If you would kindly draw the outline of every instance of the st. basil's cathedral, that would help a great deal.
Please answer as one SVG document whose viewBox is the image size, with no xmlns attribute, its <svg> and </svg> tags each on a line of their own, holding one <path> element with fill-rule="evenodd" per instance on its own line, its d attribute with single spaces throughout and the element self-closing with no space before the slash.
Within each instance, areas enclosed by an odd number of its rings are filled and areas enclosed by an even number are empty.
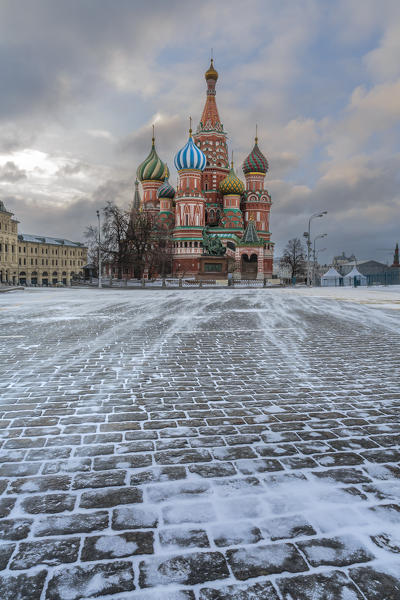
<svg viewBox="0 0 400 600">
<path fill-rule="evenodd" d="M 271 197 L 263 185 L 269 163 L 259 148 L 257 136 L 253 148 L 242 165 L 246 183 L 242 182 L 236 174 L 232 162 L 229 168 L 227 137 L 220 119 L 216 101 L 216 86 L 218 75 L 212 61 L 205 75 L 207 86 L 206 100 L 200 122 L 194 135 L 190 129 L 188 142 L 176 153 L 174 161 L 178 174 L 178 183 L 176 192 L 168 180 L 168 168 L 158 155 L 155 146 L 154 133 L 150 154 L 137 168 L 137 178 L 142 184 L 143 196 L 141 201 L 136 183 L 135 205 L 140 201 L 141 208 L 172 229 L 172 273 L 177 276 L 197 276 L 200 272 L 203 254 L 203 230 L 208 225 L 208 233 L 218 237 L 226 249 L 226 254 L 234 279 L 263 279 L 272 277 L 274 243 L 270 241 L 269 221 Z M 218 276 L 218 263 L 205 265 L 209 275 Z"/>
</svg>

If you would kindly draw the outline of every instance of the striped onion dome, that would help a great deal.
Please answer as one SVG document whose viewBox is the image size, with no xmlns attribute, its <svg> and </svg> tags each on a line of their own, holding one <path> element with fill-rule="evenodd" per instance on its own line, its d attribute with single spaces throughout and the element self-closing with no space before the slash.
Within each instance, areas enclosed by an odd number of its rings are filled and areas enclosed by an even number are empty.
<svg viewBox="0 0 400 600">
<path fill-rule="evenodd" d="M 181 150 L 179 150 L 175 156 L 174 162 L 175 166 L 178 171 L 185 169 L 194 169 L 203 171 L 206 165 L 206 157 L 204 153 L 195 145 L 192 137 L 191 130 L 190 131 L 189 140 Z"/>
<path fill-rule="evenodd" d="M 175 195 L 175 190 L 171 185 L 168 180 L 168 177 L 166 177 L 163 184 L 158 188 L 157 195 L 158 198 L 168 198 L 173 199 Z"/>
<path fill-rule="evenodd" d="M 248 155 L 243 164 L 243 170 L 244 174 L 246 174 L 254 172 L 266 174 L 269 168 L 268 162 L 265 156 L 263 155 L 258 146 L 258 139 L 256 136 L 255 140 L 255 144 L 250 154 Z"/>
<path fill-rule="evenodd" d="M 147 180 L 162 181 L 164 179 L 167 167 L 159 157 L 156 151 L 155 146 L 155 141 L 153 136 L 152 141 L 152 147 L 150 152 L 146 159 L 140 164 L 137 170 L 137 178 L 141 181 Z"/>
<path fill-rule="evenodd" d="M 224 195 L 242 195 L 244 192 L 244 185 L 242 181 L 238 178 L 233 167 L 233 163 L 232 161 L 230 171 L 228 175 L 220 182 L 219 187 L 219 191 Z"/>
</svg>

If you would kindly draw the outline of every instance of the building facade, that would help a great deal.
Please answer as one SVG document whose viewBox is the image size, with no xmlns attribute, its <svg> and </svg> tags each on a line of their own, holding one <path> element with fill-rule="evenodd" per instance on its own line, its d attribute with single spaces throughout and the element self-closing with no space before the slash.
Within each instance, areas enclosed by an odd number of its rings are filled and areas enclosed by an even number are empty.
<svg viewBox="0 0 400 600">
<path fill-rule="evenodd" d="M 87 262 L 87 248 L 81 243 L 59 238 L 30 235 L 22 233 L 18 234 L 18 221 L 13 218 L 13 214 L 6 210 L 4 205 L 0 200 L 0 283 L 27 285 L 54 285 L 59 284 L 70 285 L 73 278 L 83 276 L 83 269 Z"/>
<path fill-rule="evenodd" d="M 158 156 L 155 146 L 154 132 L 150 153 L 137 169 L 137 178 L 141 182 L 143 191 L 141 207 L 161 223 L 169 224 L 172 228 L 172 272 L 178 276 L 195 276 L 199 274 L 203 250 L 202 243 L 204 227 L 208 227 L 208 234 L 217 236 L 225 247 L 230 271 L 236 279 L 272 278 L 274 244 L 270 238 L 269 223 L 271 198 L 263 183 L 268 170 L 268 161 L 259 149 L 257 136 L 253 149 L 243 163 L 244 183 L 236 174 L 233 163 L 229 164 L 227 136 L 220 119 L 216 101 L 216 86 L 218 75 L 212 61 L 205 75 L 207 87 L 205 104 L 200 121 L 194 134 L 190 126 L 188 142 L 176 153 L 174 161 L 178 174 L 177 191 L 168 183 L 168 167 Z"/>
</svg>

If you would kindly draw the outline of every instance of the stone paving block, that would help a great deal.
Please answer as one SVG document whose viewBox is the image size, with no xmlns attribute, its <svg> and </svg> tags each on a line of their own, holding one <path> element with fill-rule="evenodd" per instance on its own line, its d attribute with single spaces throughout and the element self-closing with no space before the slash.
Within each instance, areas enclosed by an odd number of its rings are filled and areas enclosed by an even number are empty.
<svg viewBox="0 0 400 600">
<path fill-rule="evenodd" d="M 116 530 L 156 528 L 159 520 L 158 512 L 150 508 L 134 507 L 123 507 L 113 510 L 112 517 L 112 529 Z"/>
<path fill-rule="evenodd" d="M 326 574 L 315 574 L 288 578 L 278 579 L 276 583 L 282 595 L 283 600 L 312 600 L 364 600 L 361 594 L 344 573 L 337 571 Z"/>
<path fill-rule="evenodd" d="M 21 542 L 13 559 L 10 565 L 11 569 L 28 569 L 31 567 L 42 564 L 53 566 L 68 563 L 75 562 L 78 558 L 80 543 L 80 538 L 62 538 L 58 539 L 45 539 L 38 541 Z"/>
<path fill-rule="evenodd" d="M 111 469 L 117 469 L 136 468 L 148 466 L 152 464 L 152 455 L 130 454 L 125 454 L 120 456 L 98 457 L 94 458 L 93 466 L 94 470 L 99 471 Z"/>
<path fill-rule="evenodd" d="M 272 541 L 284 539 L 289 539 L 304 536 L 316 535 L 316 532 L 312 526 L 304 516 L 300 515 L 290 515 L 286 516 L 263 520 L 259 525 L 265 537 L 269 537 Z"/>
<path fill-rule="evenodd" d="M 0 501 L 0 518 L 4 518 L 8 516 L 12 510 L 15 504 L 16 500 L 16 498 L 11 498 L 7 497 L 5 498 L 1 498 Z"/>
<path fill-rule="evenodd" d="M 152 532 L 127 532 L 116 535 L 91 536 L 85 538 L 81 555 L 81 560 L 86 561 L 92 561 L 106 559 L 112 559 L 144 554 L 153 554 L 154 550 L 153 545 L 154 541 Z"/>
<path fill-rule="evenodd" d="M 164 548 L 172 550 L 179 548 L 192 548 L 190 547 L 206 548 L 210 545 L 205 531 L 201 529 L 195 529 L 184 527 L 170 528 L 161 529 L 159 532 L 159 538 L 161 546 Z"/>
<path fill-rule="evenodd" d="M 28 536 L 33 520 L 31 519 L 15 518 L 17 519 L 5 519 L 0 521 L 0 540 L 20 540 L 25 538 Z"/>
<path fill-rule="evenodd" d="M 257 458 L 257 456 L 252 448 L 245 446 L 235 446 L 233 447 L 224 447 L 216 448 L 213 452 L 213 457 L 217 460 L 226 461 L 243 459 L 250 458 Z"/>
<path fill-rule="evenodd" d="M 167 483 L 162 483 L 148 487 L 146 491 L 147 499 L 152 503 L 157 503 L 161 502 L 186 500 L 195 497 L 202 498 L 211 494 L 211 491 L 209 483 L 204 481 L 177 481 L 179 482 Z"/>
<path fill-rule="evenodd" d="M 178 464 L 183 464 L 201 462 L 211 462 L 211 456 L 209 452 L 205 450 L 201 449 L 194 449 L 192 450 L 173 450 L 161 452 L 157 452 L 154 454 L 156 463 L 164 465 L 171 464 L 171 465 Z"/>
<path fill-rule="evenodd" d="M 329 469 L 325 471 L 312 471 L 312 475 L 318 478 L 332 481 L 333 483 L 338 482 L 346 484 L 357 483 L 362 483 L 371 482 L 371 479 L 362 471 L 358 469 L 349 468 L 345 469 Z"/>
<path fill-rule="evenodd" d="M 2 542 L 0 545 L 0 570 L 4 570 L 6 568 L 10 558 L 13 553 L 16 546 L 16 544 Z"/>
<path fill-rule="evenodd" d="M 140 562 L 140 572 L 139 583 L 142 588 L 153 587 L 159 585 L 177 584 L 192 585 L 229 577 L 229 571 L 224 558 L 222 554 L 218 552 L 198 552 L 196 553 L 151 559 Z"/>
<path fill-rule="evenodd" d="M 216 588 L 204 588 L 200 590 L 199 600 L 280 600 L 274 588 L 271 583 L 267 582 L 265 583 L 247 584 L 223 586 Z"/>
<path fill-rule="evenodd" d="M 228 522 L 225 524 L 217 524 L 211 527 L 211 532 L 215 545 L 219 547 L 225 547 L 233 545 L 248 544 L 254 544 L 263 539 L 260 529 L 254 525 L 251 521 L 238 521 L 233 522 Z"/>
<path fill-rule="evenodd" d="M 287 571 L 293 573 L 309 570 L 307 565 L 297 549 L 291 544 L 275 544 L 273 545 L 259 545 L 253 548 L 243 548 L 235 550 L 228 550 L 226 554 L 228 562 L 236 578 L 240 580 L 244 580 L 265 575 L 278 574 Z"/>
<path fill-rule="evenodd" d="M 60 461 L 49 462 L 44 465 L 41 472 L 44 475 L 50 475 L 62 473 L 75 473 L 81 471 L 83 472 L 90 471 L 91 467 L 91 458 L 73 458 L 68 460 Z"/>
<path fill-rule="evenodd" d="M 195 600 L 195 596 L 193 591 L 187 590 L 172 590 L 164 588 L 162 591 L 158 591 L 152 587 L 150 594 L 148 590 L 143 592 L 139 591 L 135 592 L 134 600 Z M 113 598 L 113 600 L 131 600 L 125 596 L 117 597 Z"/>
<path fill-rule="evenodd" d="M 0 587 L 2 600 L 40 600 L 46 577 L 48 571 L 42 570 L 34 574 L 19 574 L 15 575 L 7 574 L 0 574 Z"/>
<path fill-rule="evenodd" d="M 56 515 L 40 518 L 35 524 L 34 533 L 35 537 L 42 536 L 62 535 L 89 532 L 105 529 L 108 525 L 108 514 L 105 510 L 92 513 L 75 513 L 72 515 Z"/>
<path fill-rule="evenodd" d="M 263 459 L 260 458 L 256 459 L 242 459 L 235 462 L 235 464 L 239 470 L 242 474 L 249 475 L 255 473 L 261 473 L 271 471 L 276 471 L 283 470 L 282 464 L 278 461 L 274 459 Z"/>
<path fill-rule="evenodd" d="M 388 565 L 376 566 L 368 566 L 350 569 L 349 574 L 352 579 L 363 593 L 368 600 L 398 600 L 400 597 L 400 573 L 398 567 L 398 562 L 388 567 Z"/>
<path fill-rule="evenodd" d="M 154 467 L 150 470 L 141 471 L 132 475 L 129 483 L 133 486 L 149 483 L 154 483 L 178 480 L 186 478 L 186 471 L 184 466 L 171 467 Z"/>
<path fill-rule="evenodd" d="M 107 508 L 125 504 L 140 503 L 143 501 L 143 492 L 137 488 L 131 487 L 120 487 L 118 488 L 109 488 L 84 492 L 82 494 L 79 507 L 84 508 Z"/>
<path fill-rule="evenodd" d="M 41 466 L 38 462 L 34 462 L 30 463 L 26 462 L 27 463 L 5 463 L 0 465 L 0 477 L 26 477 L 31 476 L 37 474 Z"/>
<path fill-rule="evenodd" d="M 80 600 L 87 597 L 89 598 L 96 597 L 100 595 L 115 594 L 121 592 L 134 590 L 134 575 L 131 563 L 126 561 L 114 561 L 116 562 L 83 566 L 68 567 L 54 573 L 49 582 L 46 594 L 46 600 L 66 599 L 71 600 Z"/>
<path fill-rule="evenodd" d="M 202 523 L 214 521 L 216 517 L 214 509 L 212 504 L 208 502 L 199 502 L 190 502 L 176 504 L 162 507 L 162 513 L 163 519 L 165 524 L 198 523 Z"/>
<path fill-rule="evenodd" d="M 65 491 L 69 489 L 72 477 L 68 476 L 41 476 L 37 477 L 16 479 L 10 482 L 10 493 L 30 493 L 52 491 Z"/>
<path fill-rule="evenodd" d="M 209 478 L 224 477 L 236 474 L 236 470 L 232 463 L 226 462 L 221 463 L 213 464 L 195 464 L 188 467 L 189 472 L 204 478 Z"/>
<path fill-rule="evenodd" d="M 77 474 L 73 480 L 72 489 L 99 488 L 117 486 L 123 486 L 126 478 L 126 472 L 115 470 L 116 471 L 94 472 Z"/>
<path fill-rule="evenodd" d="M 31 496 L 24 499 L 21 503 L 21 507 L 25 512 L 30 514 L 51 513 L 57 513 L 67 511 L 72 511 L 74 507 L 76 498 L 75 496 L 67 494 L 45 494 L 47 495 L 35 496 Z"/>
<path fill-rule="evenodd" d="M 367 562 L 375 558 L 373 554 L 368 550 L 362 542 L 352 535 L 345 535 L 332 538 L 323 538 L 297 542 L 297 545 L 305 555 L 310 564 L 315 567 L 322 565 L 344 566 L 362 562 Z"/>
</svg>

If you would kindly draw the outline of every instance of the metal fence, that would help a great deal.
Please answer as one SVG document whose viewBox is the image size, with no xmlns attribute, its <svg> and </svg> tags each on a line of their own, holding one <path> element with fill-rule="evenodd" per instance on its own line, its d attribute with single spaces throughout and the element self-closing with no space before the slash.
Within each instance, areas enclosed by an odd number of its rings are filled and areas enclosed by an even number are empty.
<svg viewBox="0 0 400 600">
<path fill-rule="evenodd" d="M 102 287 L 109 288 L 146 288 L 150 289 L 159 288 L 211 288 L 222 287 L 251 288 L 275 287 L 280 285 L 279 279 L 272 285 L 270 281 L 264 280 L 201 280 L 193 278 L 176 278 L 168 277 L 164 279 L 159 278 L 152 280 L 122 280 L 106 278 L 102 279 Z M 91 282 L 85 282 L 90 287 L 98 287 L 98 278 L 93 278 Z"/>
</svg>

